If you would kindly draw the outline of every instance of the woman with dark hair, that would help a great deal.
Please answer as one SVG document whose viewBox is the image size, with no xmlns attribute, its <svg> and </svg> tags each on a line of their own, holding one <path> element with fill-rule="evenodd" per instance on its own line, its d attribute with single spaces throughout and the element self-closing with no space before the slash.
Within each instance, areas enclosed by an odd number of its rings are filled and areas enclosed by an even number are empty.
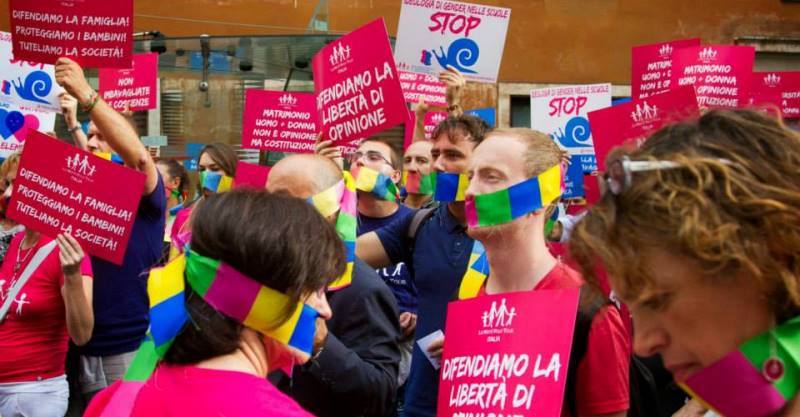
<svg viewBox="0 0 800 417">
<path fill-rule="evenodd" d="M 236 190 L 231 192 L 209 196 L 194 212 L 191 244 L 185 253 L 163 268 L 151 271 L 148 287 L 152 306 L 150 331 L 125 378 L 96 397 L 85 415 L 146 416 L 310 416 L 294 402 L 271 385 L 266 378 L 267 372 L 307 361 L 315 348 L 324 342 L 322 332 L 315 334 L 315 328 L 332 315 L 325 296 L 326 286 L 345 271 L 344 247 L 336 232 L 314 208 L 303 200 L 251 190 Z"/>
<path fill-rule="evenodd" d="M 723 111 L 714 110 L 696 120 L 666 127 L 649 138 L 641 148 L 626 155 L 624 151 L 608 157 L 607 192 L 573 231 L 570 250 L 587 277 L 594 277 L 596 261 L 607 270 L 613 290 L 630 308 L 634 321 L 634 349 L 640 357 L 660 354 L 675 380 L 693 395 L 725 417 L 756 416 L 800 416 L 798 396 L 800 347 L 800 174 L 800 136 L 766 114 L 745 110 Z"/>
<path fill-rule="evenodd" d="M 177 212 L 170 233 L 173 250 L 170 257 L 174 256 L 182 251 L 182 247 L 187 243 L 190 235 L 191 227 L 189 220 L 194 205 L 206 197 L 216 193 L 228 191 L 232 187 L 233 179 L 236 173 L 237 157 L 233 147 L 225 143 L 217 142 L 205 146 L 201 149 L 198 159 L 198 170 L 199 174 L 198 189 L 199 200 L 185 204 L 185 207 Z"/>
</svg>

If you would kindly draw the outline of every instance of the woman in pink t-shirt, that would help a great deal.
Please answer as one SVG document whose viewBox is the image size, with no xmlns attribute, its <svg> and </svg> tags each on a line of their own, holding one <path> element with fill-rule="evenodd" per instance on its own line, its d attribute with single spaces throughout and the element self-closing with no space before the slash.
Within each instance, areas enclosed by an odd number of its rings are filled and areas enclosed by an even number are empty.
<svg viewBox="0 0 800 417">
<path fill-rule="evenodd" d="M 344 248 L 336 232 L 314 208 L 303 200 L 251 190 L 234 190 L 209 196 L 194 210 L 192 239 L 186 252 L 161 269 L 151 272 L 148 285 L 151 301 L 151 332 L 148 337 L 156 347 L 167 346 L 160 364 L 149 378 L 138 371 L 137 361 L 148 348 L 145 342 L 125 378 L 97 395 L 84 416 L 105 415 L 146 417 L 177 416 L 205 417 L 284 416 L 310 417 L 307 412 L 268 382 L 266 373 L 302 363 L 321 351 L 327 333 L 321 323 L 332 315 L 323 290 L 345 270 Z M 175 335 L 153 330 L 173 326 L 173 320 L 179 320 Z M 160 291 L 164 282 L 172 283 L 162 288 L 184 287 L 184 292 Z M 262 302 L 252 294 L 273 294 Z M 292 336 L 279 342 L 279 334 Z M 286 326 L 295 328 L 287 333 Z"/>
<path fill-rule="evenodd" d="M 79 346 L 85 344 L 91 337 L 94 320 L 92 305 L 92 272 L 89 260 L 76 240 L 67 234 L 59 235 L 55 240 L 28 229 L 13 238 L 0 269 L 0 339 L 0 414 L 4 417 L 28 416 L 39 417 L 62 416 L 66 413 L 69 393 L 65 372 L 65 362 L 69 339 Z M 12 184 L 16 176 L 16 167 L 8 171 L 5 180 Z M 10 197 L 12 186 L 5 190 L 4 198 Z"/>
</svg>

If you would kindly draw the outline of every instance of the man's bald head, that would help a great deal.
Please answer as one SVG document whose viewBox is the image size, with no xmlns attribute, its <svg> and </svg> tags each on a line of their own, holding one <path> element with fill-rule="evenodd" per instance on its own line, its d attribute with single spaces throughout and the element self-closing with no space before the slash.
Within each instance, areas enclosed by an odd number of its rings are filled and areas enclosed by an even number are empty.
<svg viewBox="0 0 800 417">
<path fill-rule="evenodd" d="M 298 154 L 288 156 L 277 163 L 270 171 L 266 188 L 271 192 L 283 192 L 298 198 L 306 199 L 327 189 L 338 183 L 343 177 L 341 169 L 331 160 L 323 156 L 312 154 Z"/>
</svg>

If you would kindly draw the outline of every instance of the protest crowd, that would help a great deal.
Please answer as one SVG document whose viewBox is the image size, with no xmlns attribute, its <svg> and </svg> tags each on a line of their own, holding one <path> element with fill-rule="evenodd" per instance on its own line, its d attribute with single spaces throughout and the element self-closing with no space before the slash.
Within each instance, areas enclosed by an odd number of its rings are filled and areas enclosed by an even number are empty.
<svg viewBox="0 0 800 417">
<path fill-rule="evenodd" d="M 257 90 L 247 92 L 242 146 L 287 153 L 271 166 L 240 161 L 235 148 L 223 141 L 205 144 L 190 167 L 183 159 L 155 156 L 142 141 L 133 118 L 139 99 L 93 87 L 85 70 L 115 59 L 128 63 L 100 71 L 157 71 L 157 54 L 147 65 L 114 33 L 74 40 L 52 27 L 79 18 L 11 1 L 12 42 L 16 59 L 48 66 L 54 85 L 50 102 L 68 130 L 68 137 L 36 122 L 0 165 L 0 417 L 118 416 L 521 417 L 800 417 L 800 138 L 795 119 L 800 116 L 800 72 L 782 71 L 784 90 L 768 93 L 741 85 L 777 85 L 781 79 L 753 71 L 754 52 L 743 45 L 702 45 L 696 39 L 633 47 L 634 85 L 630 101 L 612 103 L 609 84 L 549 88 L 531 91 L 531 111 L 551 114 L 586 105 L 581 115 L 523 128 L 500 127 L 463 105 L 467 83 L 496 83 L 499 55 L 493 72 L 443 61 L 436 51 L 422 51 L 422 67 L 408 65 L 402 54 L 408 39 L 399 33 L 393 54 L 383 19 L 375 20 L 323 47 L 313 59 L 315 94 Z M 80 23 L 131 31 L 130 18 L 105 9 L 108 17 L 95 16 Z M 2 107 L 9 137 L 27 123 L 20 111 Z M 405 94 L 399 79 L 438 87 L 437 94 Z M 672 83 L 648 84 L 652 73 L 671 67 Z M 482 19 L 508 20 L 512 10 L 492 7 Z M 405 142 L 381 133 L 403 124 Z M 465 30 L 481 31 L 481 19 L 468 18 Z M 453 11 L 469 12 L 471 5 L 446 1 Z M 282 121 L 275 135 L 265 131 L 273 119 Z M 438 19 L 433 33 L 456 24 Z M 403 13 L 426 2 L 403 1 Z M 578 137 L 590 129 L 594 144 Z M 105 42 L 106 47 L 91 49 L 89 41 Z"/>
</svg>

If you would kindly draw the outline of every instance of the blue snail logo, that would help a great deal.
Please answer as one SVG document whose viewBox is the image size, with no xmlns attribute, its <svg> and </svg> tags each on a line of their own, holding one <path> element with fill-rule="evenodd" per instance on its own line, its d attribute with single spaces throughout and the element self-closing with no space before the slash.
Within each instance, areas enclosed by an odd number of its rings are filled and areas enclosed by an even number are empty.
<svg viewBox="0 0 800 417">
<path fill-rule="evenodd" d="M 589 140 L 591 136 L 590 125 L 587 118 L 580 116 L 576 116 L 568 120 L 564 129 L 559 128 L 557 131 L 550 135 L 559 142 L 564 147 L 569 148 L 590 147 L 592 146 Z"/>
<path fill-rule="evenodd" d="M 477 61 L 479 57 L 479 47 L 475 41 L 467 38 L 461 38 L 452 42 L 445 53 L 444 47 L 439 46 L 439 51 L 433 50 L 423 50 L 421 60 L 424 65 L 431 66 L 432 57 L 435 57 L 438 63 L 442 68 L 446 68 L 448 65 L 453 67 L 463 73 L 476 73 L 476 71 L 468 68 L 474 65 Z"/>
<path fill-rule="evenodd" d="M 30 101 L 47 104 L 48 102 L 46 99 L 47 95 L 51 92 L 53 81 L 49 74 L 43 71 L 33 71 L 26 76 L 24 82 L 19 79 L 11 82 L 16 92 L 19 97 Z"/>
</svg>

